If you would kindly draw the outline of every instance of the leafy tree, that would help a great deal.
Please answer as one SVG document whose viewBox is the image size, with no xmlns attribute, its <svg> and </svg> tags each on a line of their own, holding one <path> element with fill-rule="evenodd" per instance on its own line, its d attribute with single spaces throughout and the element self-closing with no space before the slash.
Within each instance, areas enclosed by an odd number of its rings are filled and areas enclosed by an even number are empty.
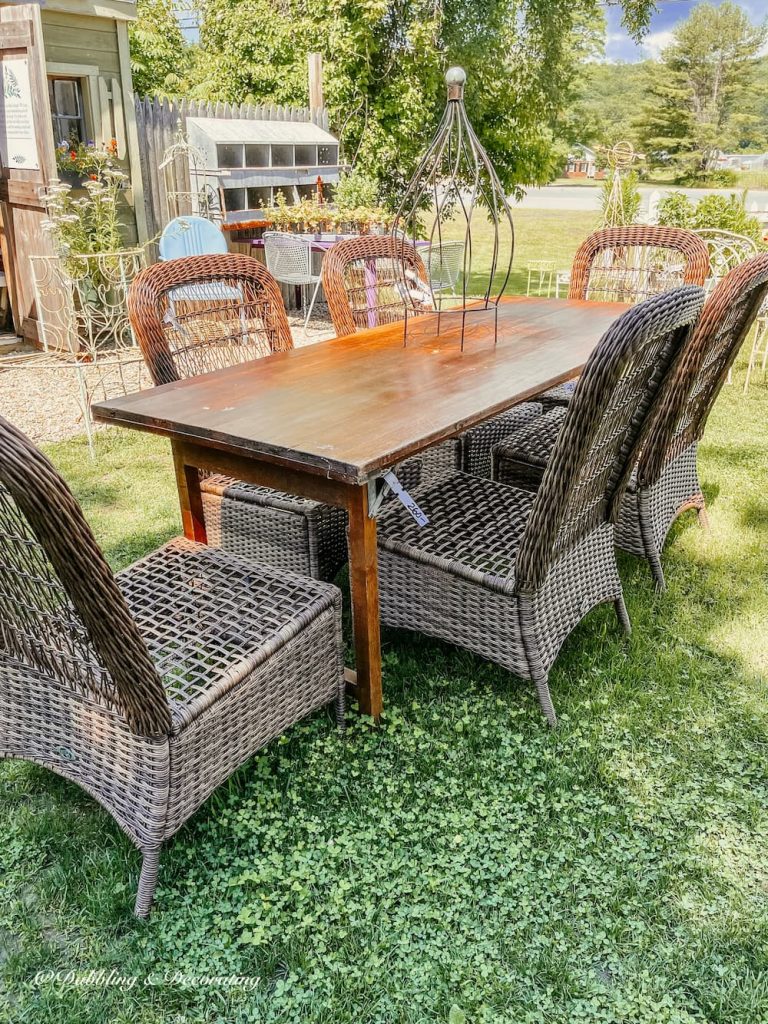
<svg viewBox="0 0 768 1024">
<path fill-rule="evenodd" d="M 623 140 L 631 142 L 637 150 L 642 149 L 637 124 L 637 111 L 644 97 L 649 62 L 628 63 L 622 61 L 614 63 L 585 63 L 577 76 L 578 83 L 574 99 L 564 119 L 568 142 L 610 147 Z"/>
<path fill-rule="evenodd" d="M 649 63 L 648 101 L 643 111 L 642 144 L 658 163 L 672 160 L 682 174 L 702 175 L 713 168 L 718 151 L 752 147 L 764 141 L 765 125 L 760 119 L 755 81 L 758 54 L 766 38 L 766 25 L 754 26 L 743 10 L 727 0 L 718 7 L 703 4 L 695 8 L 690 17 L 675 30 L 673 41 L 662 53 L 660 63 Z"/>
<path fill-rule="evenodd" d="M 602 16 L 599 0 L 363 0 L 357 3 L 339 0 L 318 4 L 312 0 L 203 0 L 200 59 L 194 94 L 210 99 L 303 104 L 307 102 L 306 54 L 316 49 L 325 56 L 325 93 L 334 129 L 340 134 L 346 158 L 380 182 L 384 197 L 395 203 L 436 127 L 446 99 L 442 75 L 448 65 L 459 62 L 469 71 L 466 98 L 469 115 L 506 188 L 547 181 L 560 163 L 558 118 L 570 99 L 578 63 L 594 42 L 594 27 Z M 625 0 L 625 22 L 636 35 L 646 26 L 654 0 Z"/>
<path fill-rule="evenodd" d="M 131 66 L 134 89 L 139 95 L 176 95 L 182 92 L 192 66 L 192 50 L 185 41 L 173 8 L 173 0 L 137 0 L 138 19 L 129 25 L 131 56 Z"/>
</svg>

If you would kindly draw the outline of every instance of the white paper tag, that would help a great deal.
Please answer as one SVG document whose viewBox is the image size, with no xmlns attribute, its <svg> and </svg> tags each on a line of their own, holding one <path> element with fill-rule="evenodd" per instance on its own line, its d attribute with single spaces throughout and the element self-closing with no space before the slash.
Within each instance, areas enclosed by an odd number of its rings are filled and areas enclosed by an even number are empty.
<svg viewBox="0 0 768 1024">
<path fill-rule="evenodd" d="M 397 498 L 420 527 L 425 526 L 429 524 L 429 519 L 410 495 L 402 486 L 393 471 L 389 471 L 383 474 L 383 478 Z"/>
</svg>

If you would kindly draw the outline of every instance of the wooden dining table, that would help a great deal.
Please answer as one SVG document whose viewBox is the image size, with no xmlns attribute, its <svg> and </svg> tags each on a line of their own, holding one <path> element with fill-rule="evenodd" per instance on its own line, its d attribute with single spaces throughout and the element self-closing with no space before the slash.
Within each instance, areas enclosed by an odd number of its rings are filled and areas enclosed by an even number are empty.
<svg viewBox="0 0 768 1024">
<path fill-rule="evenodd" d="M 462 333 L 460 315 L 444 313 L 409 318 L 407 334 L 401 321 L 240 364 L 222 370 L 94 404 L 92 413 L 100 421 L 161 435 L 170 438 L 185 536 L 206 543 L 199 470 L 225 474 L 237 479 L 343 507 L 348 513 L 349 570 L 356 669 L 347 672 L 361 712 L 378 718 L 383 706 L 378 590 L 376 514 L 385 485 L 383 474 L 397 463 L 578 374 L 606 329 L 628 307 L 623 304 L 510 296 L 495 309 L 468 316 Z"/>
</svg>

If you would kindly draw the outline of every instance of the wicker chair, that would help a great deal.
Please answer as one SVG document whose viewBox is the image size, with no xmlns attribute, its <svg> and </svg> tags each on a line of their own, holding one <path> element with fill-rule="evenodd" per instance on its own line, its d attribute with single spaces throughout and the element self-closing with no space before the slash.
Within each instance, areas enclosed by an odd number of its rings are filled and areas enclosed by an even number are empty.
<svg viewBox="0 0 768 1024">
<path fill-rule="evenodd" d="M 658 412 L 623 499 L 615 531 L 615 542 L 620 548 L 647 559 L 658 587 L 663 590 L 665 583 L 660 557 L 667 534 L 676 518 L 688 509 L 697 509 L 701 525 L 707 525 L 705 503 L 697 471 L 697 449 L 708 415 L 768 290 L 768 254 L 761 254 L 736 267 L 718 284 L 706 302 L 704 311 L 675 374 L 671 376 Z M 497 481 L 534 491 L 540 484 L 565 420 L 565 406 L 545 412 L 495 449 L 493 476 Z"/>
<path fill-rule="evenodd" d="M 420 255 L 413 245 L 388 235 L 358 237 L 342 241 L 331 247 L 324 259 L 322 271 L 323 286 L 336 333 L 345 336 L 366 328 L 400 321 L 405 317 L 404 281 L 409 289 L 408 315 L 419 312 L 430 313 L 433 308 L 428 275 Z M 441 443 L 395 467 L 403 485 L 410 489 L 458 468 L 479 476 L 490 477 L 492 446 L 541 413 L 541 405 L 529 402 L 518 405 L 453 439 Z"/>
<path fill-rule="evenodd" d="M 224 254 L 174 260 L 149 267 L 134 278 L 128 297 L 128 314 L 155 384 L 162 385 L 294 347 L 279 288 L 262 263 L 248 256 Z M 346 516 L 343 509 L 216 475 L 202 477 L 201 487 L 208 543 L 261 562 L 321 579 L 332 579 L 346 560 Z"/>
<path fill-rule="evenodd" d="M 551 725 L 556 723 L 547 676 L 566 637 L 593 606 L 612 600 L 622 626 L 629 630 L 613 543 L 613 525 L 627 479 L 642 441 L 665 374 L 678 354 L 701 310 L 703 295 L 701 288 L 685 287 L 651 299 L 623 314 L 603 337 L 586 366 L 539 490 L 535 493 L 458 473 L 419 490 L 414 496 L 431 521 L 421 530 L 400 506 L 387 509 L 379 519 L 381 615 L 384 622 L 444 639 L 478 653 L 535 683 L 542 709 Z"/>
<path fill-rule="evenodd" d="M 34 761 L 77 783 L 104 806 L 144 855 L 134 912 L 146 917 L 153 901 L 161 844 L 175 834 L 210 794 L 256 751 L 296 721 L 334 700 L 340 726 L 343 722 L 343 666 L 339 591 L 331 585 L 268 568 L 183 539 L 172 541 L 114 577 L 74 497 L 48 460 L 13 426 L 0 417 L 0 756 Z"/>
<path fill-rule="evenodd" d="M 568 298 L 574 300 L 609 301 L 635 303 L 683 284 L 704 285 L 709 273 L 709 256 L 706 244 L 694 232 L 670 227 L 632 225 L 601 229 L 588 236 L 577 252 L 571 271 Z M 545 409 L 568 403 L 577 382 L 572 380 L 548 390 L 537 397 Z"/>
</svg>

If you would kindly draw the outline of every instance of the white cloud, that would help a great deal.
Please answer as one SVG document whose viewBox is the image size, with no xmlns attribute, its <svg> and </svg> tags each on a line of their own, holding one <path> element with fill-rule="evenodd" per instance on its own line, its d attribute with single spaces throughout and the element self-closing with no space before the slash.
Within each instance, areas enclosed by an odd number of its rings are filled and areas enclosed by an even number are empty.
<svg viewBox="0 0 768 1024">
<path fill-rule="evenodd" d="M 657 59 L 664 48 L 669 45 L 673 38 L 673 33 L 670 29 L 651 33 L 642 40 L 642 50 L 646 52 L 648 56 Z"/>
</svg>

